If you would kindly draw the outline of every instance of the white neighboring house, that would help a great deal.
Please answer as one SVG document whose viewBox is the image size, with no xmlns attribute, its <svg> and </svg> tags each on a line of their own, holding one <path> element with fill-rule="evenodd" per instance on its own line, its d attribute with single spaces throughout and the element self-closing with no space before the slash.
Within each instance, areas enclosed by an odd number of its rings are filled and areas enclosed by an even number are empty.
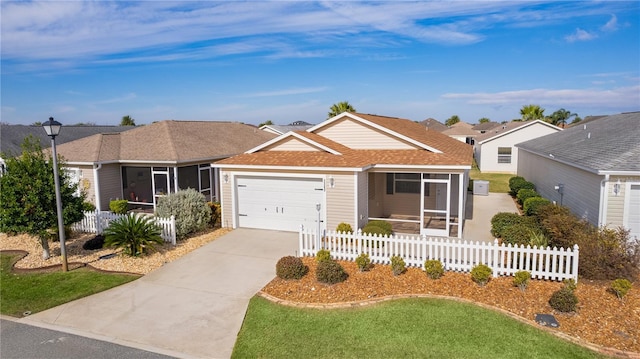
<svg viewBox="0 0 640 359">
<path fill-rule="evenodd" d="M 598 226 L 608 226 L 612 228 L 623 226 L 630 230 L 632 237 L 640 238 L 640 140 L 640 112 L 632 112 L 596 118 L 591 121 L 584 121 L 563 131 L 519 144 L 518 175 L 522 176 L 536 185 L 536 190 L 544 197 L 569 207 L 573 213 Z"/>
<path fill-rule="evenodd" d="M 540 120 L 521 122 L 515 121 L 498 126 L 480 135 L 475 138 L 474 153 L 474 157 L 481 172 L 508 173 L 516 173 L 518 169 L 518 149 L 515 145 L 521 142 L 527 141 L 561 131 L 561 128 Z"/>
</svg>

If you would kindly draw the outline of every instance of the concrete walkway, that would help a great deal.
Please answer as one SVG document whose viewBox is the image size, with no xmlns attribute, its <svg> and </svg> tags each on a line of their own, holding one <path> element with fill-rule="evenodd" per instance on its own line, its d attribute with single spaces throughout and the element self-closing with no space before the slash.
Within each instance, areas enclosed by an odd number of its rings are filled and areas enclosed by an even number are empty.
<svg viewBox="0 0 640 359">
<path fill-rule="evenodd" d="M 475 241 L 492 242 L 496 239 L 491 234 L 491 220 L 494 215 L 500 212 L 509 212 L 518 213 L 516 205 L 510 195 L 506 193 L 489 193 L 488 196 L 469 194 L 467 201 L 466 218 L 464 225 L 463 234 L 463 240 Z"/>
<path fill-rule="evenodd" d="M 244 229 L 237 229 L 194 251 L 133 282 L 23 318 L 20 322 L 88 337 L 182 358 L 229 358 L 243 321 L 249 300 L 254 294 L 275 277 L 275 265 L 278 259 L 286 255 L 296 255 L 298 233 Z"/>
</svg>

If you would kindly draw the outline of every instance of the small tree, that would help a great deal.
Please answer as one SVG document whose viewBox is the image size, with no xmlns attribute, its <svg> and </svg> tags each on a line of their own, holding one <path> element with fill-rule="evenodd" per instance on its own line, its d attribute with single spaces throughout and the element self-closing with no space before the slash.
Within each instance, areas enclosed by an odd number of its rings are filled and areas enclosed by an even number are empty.
<svg viewBox="0 0 640 359">
<path fill-rule="evenodd" d="M 6 161 L 6 173 L 0 179 L 0 232 L 9 233 L 27 233 L 39 238 L 43 249 L 43 258 L 47 260 L 50 256 L 48 242 L 49 236 L 48 231 L 55 229 L 57 234 L 57 211 L 52 156 L 46 156 L 37 140 L 32 137 L 27 137 L 22 144 L 22 154 L 17 157 L 9 157 Z M 79 221 L 84 217 L 83 210 L 83 204 L 85 200 L 85 193 L 76 198 L 77 184 L 72 184 L 64 168 L 64 162 L 59 158 L 58 163 L 58 171 L 60 178 L 60 189 L 63 212 L 63 224 L 67 226 Z"/>
<path fill-rule="evenodd" d="M 490 122 L 491 120 L 489 118 L 485 117 L 481 118 L 480 118 L 478 122 L 479 124 L 486 123 Z"/>
<path fill-rule="evenodd" d="M 328 113 L 328 117 L 326 118 L 330 118 L 338 115 L 344 112 L 356 112 L 356 109 L 347 101 L 343 101 L 336 104 L 334 104 L 330 107 L 330 111 Z"/>
<path fill-rule="evenodd" d="M 461 121 L 458 115 L 454 115 L 445 121 L 445 125 L 447 126 L 451 126 Z"/>
<path fill-rule="evenodd" d="M 120 123 L 120 126 L 136 126 L 135 121 L 135 120 L 128 115 L 127 116 L 123 116 Z"/>
</svg>

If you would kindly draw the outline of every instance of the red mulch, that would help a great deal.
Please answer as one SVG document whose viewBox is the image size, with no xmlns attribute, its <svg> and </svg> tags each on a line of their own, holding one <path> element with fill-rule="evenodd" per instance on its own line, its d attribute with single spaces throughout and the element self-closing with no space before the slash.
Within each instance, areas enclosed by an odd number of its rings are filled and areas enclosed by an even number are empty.
<svg viewBox="0 0 640 359">
<path fill-rule="evenodd" d="M 364 301 L 395 295 L 408 294 L 426 294 L 461 298 L 495 307 L 510 312 L 530 321 L 534 320 L 535 314 L 540 313 L 553 314 L 561 326 L 555 329 L 575 338 L 601 346 L 634 353 L 640 357 L 640 290 L 637 286 L 639 279 L 623 300 L 619 300 L 616 296 L 607 291 L 611 282 L 580 280 L 575 293 L 579 300 L 577 312 L 570 314 L 559 313 L 551 308 L 548 301 L 554 291 L 560 288 L 563 284 L 555 281 L 531 280 L 527 289 L 523 292 L 512 284 L 513 277 L 492 278 L 486 286 L 480 287 L 470 279 L 469 275 L 464 273 L 446 272 L 444 276 L 437 280 L 429 279 L 421 269 L 410 268 L 400 276 L 393 276 L 390 267 L 385 265 L 375 265 L 369 272 L 360 272 L 354 262 L 339 261 L 349 274 L 349 278 L 345 282 L 327 286 L 315 280 L 315 258 L 307 257 L 302 259 L 309 268 L 309 273 L 300 280 L 292 280 L 288 281 L 276 278 L 263 289 L 264 293 L 283 300 L 300 303 L 338 303 Z"/>
</svg>

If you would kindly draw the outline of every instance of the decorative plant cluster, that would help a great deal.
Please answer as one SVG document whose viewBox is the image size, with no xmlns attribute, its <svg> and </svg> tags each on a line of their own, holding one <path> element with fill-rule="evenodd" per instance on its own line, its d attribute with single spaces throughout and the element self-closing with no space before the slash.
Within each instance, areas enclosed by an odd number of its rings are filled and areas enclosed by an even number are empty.
<svg viewBox="0 0 640 359">
<path fill-rule="evenodd" d="M 160 198 L 157 205 L 156 214 L 159 217 L 166 217 L 175 216 L 176 226 L 176 238 L 183 239 L 189 234 L 204 230 L 211 221 L 211 209 L 207 203 L 205 196 L 197 190 L 189 188 L 189 189 L 179 191 Z"/>
<path fill-rule="evenodd" d="M 442 263 L 438 260 L 427 260 L 424 265 L 425 271 L 425 272 L 429 278 L 433 279 L 437 279 L 441 278 L 444 274 L 444 269 Z"/>
<path fill-rule="evenodd" d="M 361 272 L 368 271 L 371 267 L 371 261 L 368 254 L 366 253 L 361 253 L 356 259 L 355 261 L 357 266 L 360 271 Z"/>
<path fill-rule="evenodd" d="M 611 285 L 610 290 L 620 299 L 622 299 L 628 292 L 631 288 L 632 287 L 632 283 L 628 280 L 626 279 L 621 278 L 614 280 Z"/>
<path fill-rule="evenodd" d="M 392 256 L 390 259 L 392 272 L 394 276 L 397 276 L 405 272 L 406 268 L 406 264 L 403 258 L 399 256 Z"/>
<path fill-rule="evenodd" d="M 472 268 L 470 275 L 472 280 L 479 285 L 482 286 L 486 285 L 490 279 L 492 274 L 492 269 L 488 266 L 484 264 L 478 264 Z"/>
<path fill-rule="evenodd" d="M 392 229 L 392 225 L 388 222 L 380 220 L 375 220 L 367 223 L 363 229 L 362 227 L 362 232 L 367 234 L 371 234 L 383 236 L 389 236 L 393 233 Z"/>
<path fill-rule="evenodd" d="M 131 213 L 110 222 L 109 226 L 105 231 L 105 247 L 115 247 L 122 248 L 124 254 L 135 257 L 143 255 L 154 249 L 156 244 L 162 244 L 161 230 L 153 221 L 151 217 Z"/>
<path fill-rule="evenodd" d="M 109 206 L 110 211 L 116 214 L 126 214 L 128 210 L 128 202 L 125 198 L 121 200 L 114 200 L 110 201 Z"/>
<path fill-rule="evenodd" d="M 349 224 L 344 222 L 340 222 L 342 223 L 339 223 L 336 229 L 336 231 L 341 233 L 352 234 L 353 232 L 352 226 Z"/>
<path fill-rule="evenodd" d="M 329 250 L 321 249 L 316 254 L 316 261 L 320 262 L 325 261 L 330 261 L 331 259 L 331 255 Z"/>
<path fill-rule="evenodd" d="M 552 294 L 551 298 L 549 300 L 549 305 L 554 309 L 564 313 L 568 313 L 573 312 L 577 309 L 578 299 L 574 292 L 575 292 L 576 286 L 575 282 L 572 280 L 568 280 L 570 281 L 565 281 L 565 285 L 561 288 Z"/>
<path fill-rule="evenodd" d="M 516 198 L 518 202 L 522 207 L 527 199 L 541 197 L 540 194 L 533 189 L 524 188 L 519 190 L 516 196 Z"/>
<path fill-rule="evenodd" d="M 518 193 L 521 189 L 528 189 L 535 190 L 535 185 L 531 182 L 529 182 L 524 178 L 520 176 L 514 176 L 509 179 L 509 186 L 510 190 L 509 194 L 514 197 L 516 197 Z"/>
<path fill-rule="evenodd" d="M 518 287 L 521 291 L 525 291 L 531 278 L 531 273 L 527 271 L 519 271 L 515 273 L 513 281 L 514 286 Z"/>
<path fill-rule="evenodd" d="M 319 282 L 327 284 L 334 284 L 339 283 L 344 281 L 348 278 L 348 274 L 341 265 L 337 262 L 333 260 L 329 260 L 325 261 L 321 261 L 317 263 L 316 278 Z"/>
<path fill-rule="evenodd" d="M 218 202 L 206 202 L 209 207 L 211 211 L 211 215 L 209 224 L 212 228 L 216 228 L 220 225 L 221 213 L 221 204 Z"/>
<path fill-rule="evenodd" d="M 300 258 L 292 256 L 285 256 L 278 261 L 276 265 L 276 274 L 279 278 L 287 280 L 292 279 L 300 279 L 308 273 L 309 268 L 304 264 Z"/>
</svg>

